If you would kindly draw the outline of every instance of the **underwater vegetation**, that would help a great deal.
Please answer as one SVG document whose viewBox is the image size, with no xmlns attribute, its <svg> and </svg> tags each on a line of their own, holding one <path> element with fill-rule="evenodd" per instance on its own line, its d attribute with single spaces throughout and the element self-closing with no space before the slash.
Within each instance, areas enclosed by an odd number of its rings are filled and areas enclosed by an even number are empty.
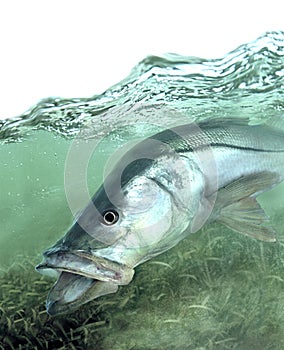
<svg viewBox="0 0 284 350">
<path fill-rule="evenodd" d="M 54 281 L 35 272 L 33 267 L 39 263 L 42 250 L 61 237 L 73 220 L 65 199 L 63 179 L 64 164 L 70 143 L 82 128 L 88 129 L 89 124 L 95 136 L 106 136 L 106 142 L 102 143 L 99 156 L 90 167 L 96 174 L 90 176 L 91 193 L 100 183 L 105 160 L 118 147 L 131 137 L 143 137 L 152 132 L 157 116 L 150 111 L 146 116 L 138 110 L 134 121 L 129 119 L 131 115 L 128 111 L 136 104 L 166 104 L 192 120 L 200 121 L 210 118 L 241 117 L 245 115 L 255 124 L 283 117 L 284 57 L 284 32 L 271 32 L 253 42 L 242 46 L 220 59 L 208 60 L 171 54 L 161 57 L 149 56 L 136 66 L 128 77 L 102 94 L 88 98 L 47 98 L 16 119 L 0 121 L 0 156 L 2 169 L 0 176 L 0 349 L 96 349 L 108 350 L 211 349 L 272 350 L 284 348 L 284 278 L 283 185 L 260 199 L 277 232 L 277 243 L 264 243 L 240 235 L 218 224 L 211 225 L 188 237 L 171 250 L 137 267 L 132 283 L 119 288 L 118 292 L 95 300 L 68 315 L 51 317 L 45 312 L 45 298 Z M 164 124 L 170 124 L 173 115 L 165 116 Z"/>
<path fill-rule="evenodd" d="M 31 273 L 32 263 L 26 262 L 8 271 L 1 278 L 0 331 L 0 348 L 5 349 L 152 349 L 282 349 L 284 345 L 284 312 L 283 295 L 284 274 L 283 270 L 284 254 L 283 243 L 275 244 L 266 244 L 238 235 L 219 225 L 214 225 L 200 233 L 193 235 L 171 250 L 146 264 L 139 266 L 133 282 L 129 285 L 120 288 L 118 293 L 99 298 L 67 316 L 51 317 L 46 314 L 44 302 L 46 294 L 52 283 L 44 278 Z M 274 217 L 273 223 L 280 222 L 283 217 Z"/>
</svg>

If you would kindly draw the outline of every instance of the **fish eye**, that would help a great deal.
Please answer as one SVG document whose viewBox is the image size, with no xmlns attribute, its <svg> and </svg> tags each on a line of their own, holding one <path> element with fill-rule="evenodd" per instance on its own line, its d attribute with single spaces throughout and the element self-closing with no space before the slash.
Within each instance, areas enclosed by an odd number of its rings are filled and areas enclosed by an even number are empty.
<svg viewBox="0 0 284 350">
<path fill-rule="evenodd" d="M 118 213 L 114 210 L 108 210 L 104 212 L 102 216 L 103 220 L 103 224 L 107 225 L 109 226 L 114 224 L 118 221 L 119 217 Z"/>
</svg>

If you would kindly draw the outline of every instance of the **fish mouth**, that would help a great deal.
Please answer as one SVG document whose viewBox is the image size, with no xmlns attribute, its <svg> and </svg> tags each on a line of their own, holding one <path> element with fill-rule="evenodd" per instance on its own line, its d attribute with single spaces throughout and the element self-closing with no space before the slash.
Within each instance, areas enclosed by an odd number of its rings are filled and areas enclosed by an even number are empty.
<svg viewBox="0 0 284 350">
<path fill-rule="evenodd" d="M 46 303 L 47 313 L 53 316 L 70 312 L 75 310 L 82 305 L 96 298 L 106 294 L 115 293 L 118 289 L 118 285 L 127 285 L 132 279 L 134 271 L 131 267 L 82 251 L 71 252 L 67 251 L 48 251 L 44 254 L 45 258 L 42 263 L 36 266 L 36 270 L 40 273 L 45 275 L 56 276 L 57 280 L 48 295 Z"/>
</svg>

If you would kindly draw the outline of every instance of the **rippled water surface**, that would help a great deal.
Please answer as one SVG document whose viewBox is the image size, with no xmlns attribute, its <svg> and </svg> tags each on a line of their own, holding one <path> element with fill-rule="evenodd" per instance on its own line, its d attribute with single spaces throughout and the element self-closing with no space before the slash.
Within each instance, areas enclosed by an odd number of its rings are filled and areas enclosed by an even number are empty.
<svg viewBox="0 0 284 350">
<path fill-rule="evenodd" d="M 242 46 L 220 59 L 207 60 L 200 58 L 168 54 L 161 57 L 149 56 L 134 67 L 129 76 L 100 95 L 89 98 L 46 98 L 22 115 L 11 120 L 0 121 L 0 157 L 1 161 L 0 184 L 0 267 L 2 271 L 0 314 L 0 348 L 47 349 L 59 348 L 74 349 L 150 349 L 284 349 L 284 306 L 283 185 L 263 197 L 262 202 L 277 229 L 278 239 L 276 244 L 264 244 L 239 235 L 219 225 L 214 225 L 190 237 L 172 250 L 137 269 L 136 277 L 131 285 L 121 288 L 117 294 L 104 297 L 82 308 L 79 313 L 63 318 L 52 319 L 44 314 L 44 300 L 52 282 L 33 272 L 33 265 L 39 261 L 41 252 L 63 234 L 73 220 L 64 193 L 64 172 L 65 160 L 72 142 L 83 129 L 88 138 L 101 140 L 88 168 L 90 193 L 100 184 L 105 163 L 115 150 L 129 140 L 145 137 L 160 127 L 173 125 L 188 119 L 196 121 L 218 117 L 248 117 L 252 123 L 273 122 L 277 124 L 284 116 L 284 32 L 272 32 L 253 42 Z"/>
</svg>

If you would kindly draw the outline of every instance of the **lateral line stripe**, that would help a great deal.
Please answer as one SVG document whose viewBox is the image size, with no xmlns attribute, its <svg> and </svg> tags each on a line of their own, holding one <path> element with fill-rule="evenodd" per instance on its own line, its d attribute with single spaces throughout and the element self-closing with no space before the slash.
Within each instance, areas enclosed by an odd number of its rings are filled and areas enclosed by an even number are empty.
<svg viewBox="0 0 284 350">
<path fill-rule="evenodd" d="M 211 147 L 225 147 L 233 149 L 237 149 L 251 151 L 259 152 L 274 153 L 284 153 L 284 149 L 282 150 L 278 150 L 260 149 L 251 147 L 239 146 L 234 145 L 230 144 L 220 143 L 212 143 L 208 146 Z M 195 147 L 195 149 L 191 148 L 189 149 L 183 148 L 179 148 L 175 150 L 178 152 L 191 152 L 207 146 L 205 143 L 204 145 L 200 145 Z"/>
</svg>

